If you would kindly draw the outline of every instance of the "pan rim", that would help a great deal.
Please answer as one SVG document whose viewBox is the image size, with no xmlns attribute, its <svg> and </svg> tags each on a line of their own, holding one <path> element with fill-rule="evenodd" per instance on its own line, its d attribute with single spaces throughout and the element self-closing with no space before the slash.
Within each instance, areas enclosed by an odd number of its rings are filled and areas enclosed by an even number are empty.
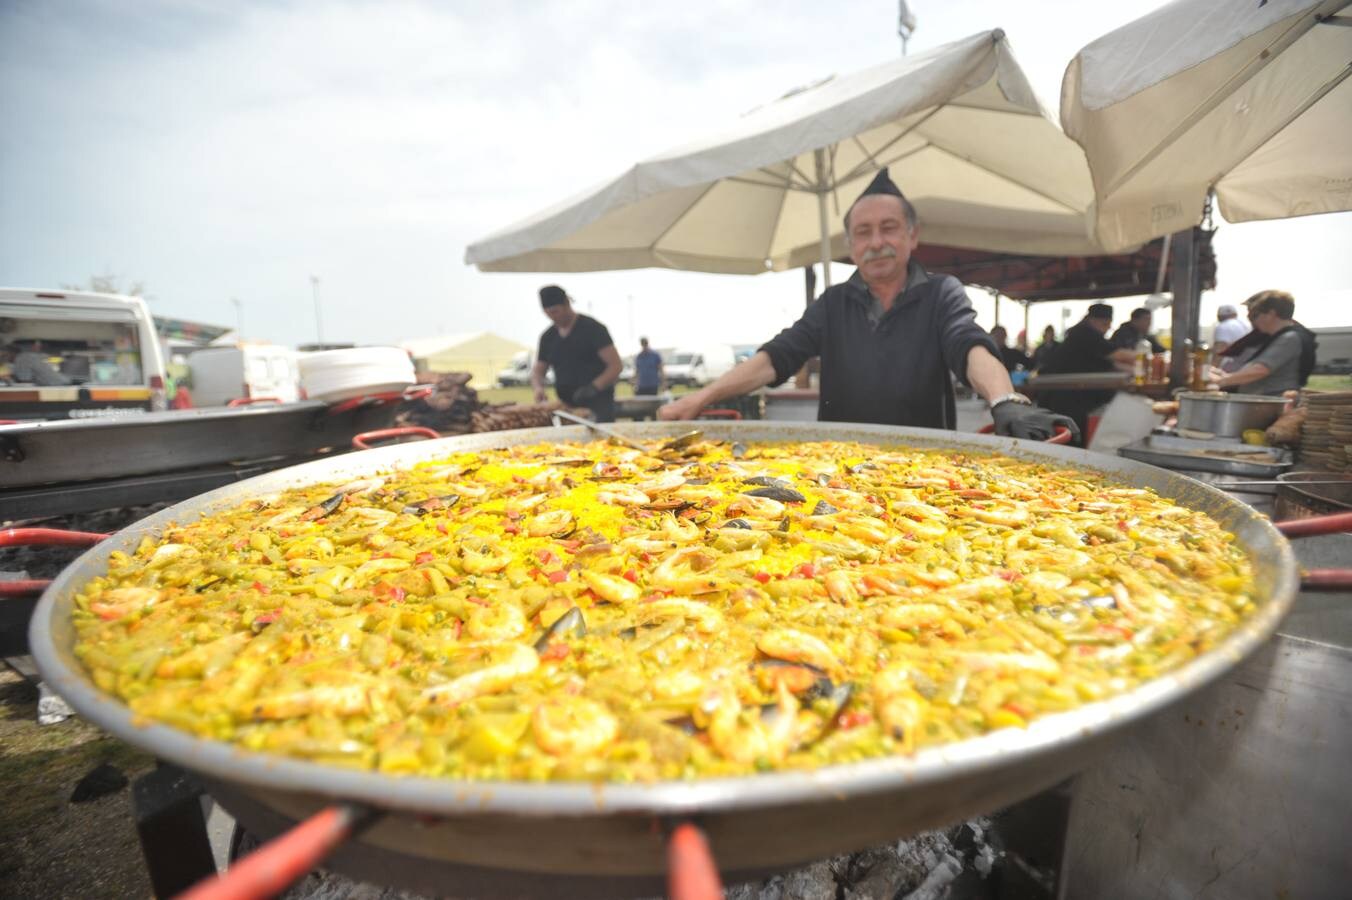
<svg viewBox="0 0 1352 900">
<path fill-rule="evenodd" d="M 186 500 L 129 527 L 86 552 L 62 572 L 40 599 L 30 625 L 30 647 L 45 681 L 88 721 L 133 745 L 182 766 L 249 788 L 358 801 L 388 810 L 448 815 L 500 814 L 537 817 L 590 817 L 623 814 L 669 815 L 781 806 L 932 786 L 992 767 L 1010 766 L 1059 753 L 1126 727 L 1207 685 L 1247 657 L 1270 637 L 1293 603 L 1299 582 L 1292 548 L 1266 518 L 1210 486 L 1155 467 L 1072 448 L 946 431 L 837 423 L 700 422 L 700 428 L 712 438 L 759 440 L 861 440 L 869 443 L 996 452 L 1043 462 L 1061 461 L 1120 480 L 1124 474 L 1141 475 L 1204 498 L 1233 515 L 1224 525 L 1272 576 L 1260 609 L 1212 650 L 1176 670 L 1117 696 L 1034 720 L 1026 729 L 1005 729 L 960 742 L 928 748 L 908 757 L 885 757 L 803 771 L 787 771 L 726 778 L 632 784 L 577 782 L 487 782 L 404 776 L 336 767 L 249 751 L 163 725 L 138 723 L 128 707 L 95 687 L 74 659 L 71 646 L 58 646 L 62 629 L 56 617 L 67 612 L 76 591 L 116 549 L 124 549 L 178 519 L 290 486 L 369 475 L 447 453 L 549 440 L 586 440 L 591 434 L 581 426 L 499 432 L 387 447 L 304 464 L 260 475 Z M 689 428 L 689 423 L 640 423 L 625 429 L 639 439 L 667 436 Z M 1267 544 L 1264 560 L 1257 559 L 1254 544 Z"/>
</svg>

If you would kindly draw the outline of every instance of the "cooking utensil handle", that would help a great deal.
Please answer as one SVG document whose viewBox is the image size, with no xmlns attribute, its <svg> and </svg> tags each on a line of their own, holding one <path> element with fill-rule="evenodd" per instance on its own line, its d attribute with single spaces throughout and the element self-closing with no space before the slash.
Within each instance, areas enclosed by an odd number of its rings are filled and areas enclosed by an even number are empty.
<svg viewBox="0 0 1352 900">
<path fill-rule="evenodd" d="M 722 900 L 724 894 L 720 878 L 706 836 L 694 823 L 687 821 L 678 824 L 669 836 L 667 846 L 668 892 L 669 900 Z"/>
<path fill-rule="evenodd" d="M 204 880 L 179 896 L 177 900 L 262 900 L 276 896 L 317 866 L 333 850 L 374 818 L 374 811 L 356 804 L 337 804 L 323 810 L 234 863 L 225 873 Z"/>
<path fill-rule="evenodd" d="M 1334 534 L 1352 530 L 1352 512 L 1340 513 L 1316 517 L 1288 520 L 1274 523 L 1276 529 L 1289 538 L 1294 538 Z"/>
<path fill-rule="evenodd" d="M 611 429 L 585 418 L 574 415 L 561 410 L 552 410 L 549 414 L 553 417 L 556 427 L 561 419 L 581 425 L 607 438 L 615 440 L 631 448 L 648 452 L 648 448 Z"/>
<path fill-rule="evenodd" d="M 252 397 L 234 398 L 227 403 L 227 407 L 234 408 L 263 403 L 269 403 L 280 404 L 283 402 L 279 397 L 269 396 L 262 396 L 258 397 Z"/>
<path fill-rule="evenodd" d="M 437 439 L 442 436 L 433 429 L 419 426 L 407 426 L 375 430 L 361 433 L 352 437 L 352 444 L 355 449 L 364 450 L 371 449 L 367 442 L 406 436 L 419 436 L 429 439 Z"/>
<path fill-rule="evenodd" d="M 705 409 L 700 411 L 698 418 L 705 419 L 723 419 L 739 421 L 743 418 L 740 412 L 730 409 Z"/>
<path fill-rule="evenodd" d="M 9 528 L 0 530 L 0 547 L 7 546 L 91 546 L 108 537 L 108 533 L 83 532 L 44 528 Z"/>
<path fill-rule="evenodd" d="M 1352 591 L 1352 569 L 1313 569 L 1302 573 L 1301 584 L 1302 590 L 1319 591 Z"/>
</svg>

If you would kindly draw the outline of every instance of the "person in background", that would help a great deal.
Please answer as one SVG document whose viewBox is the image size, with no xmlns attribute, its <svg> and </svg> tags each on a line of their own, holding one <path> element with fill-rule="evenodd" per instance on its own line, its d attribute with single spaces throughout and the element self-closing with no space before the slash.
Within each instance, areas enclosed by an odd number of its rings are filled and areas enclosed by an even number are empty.
<svg viewBox="0 0 1352 900">
<path fill-rule="evenodd" d="M 1033 405 L 1027 397 L 1016 392 L 988 334 L 975 323 L 975 313 L 960 281 L 950 276 L 930 274 L 911 256 L 919 242 L 918 215 L 883 167 L 846 212 L 844 223 L 850 256 L 858 269 L 846 282 L 829 288 L 809 306 L 801 318 L 716 381 L 659 409 L 659 419 L 692 419 L 707 405 L 787 380 L 815 355 L 821 357 L 819 420 L 954 429 L 957 421 L 952 376 L 962 378 L 989 404 L 998 434 L 1031 439 L 1050 439 L 1058 425 L 1073 428 L 1070 420 Z"/>
<path fill-rule="evenodd" d="M 64 386 L 72 384 L 71 379 L 54 367 L 42 351 L 38 342 L 34 341 L 29 345 L 12 343 L 0 351 L 0 355 L 9 361 L 9 377 L 13 382 L 38 386 Z"/>
<path fill-rule="evenodd" d="M 990 334 L 998 349 L 1001 361 L 1007 371 L 1012 372 L 1021 365 L 1026 370 L 1031 368 L 1031 360 L 1026 354 L 1016 347 L 1007 346 L 1007 330 L 1002 325 L 996 325 L 991 329 Z"/>
<path fill-rule="evenodd" d="M 1055 329 L 1051 324 L 1044 328 L 1042 341 L 1032 355 L 1033 369 L 1038 370 L 1044 365 L 1059 343 L 1056 339 Z"/>
<path fill-rule="evenodd" d="M 1249 317 L 1255 332 L 1267 338 L 1261 348 L 1237 371 L 1231 372 L 1213 368 L 1211 381 L 1223 390 L 1254 394 L 1279 396 L 1287 391 L 1298 389 L 1303 383 L 1301 370 L 1305 344 L 1294 317 L 1294 301 L 1290 294 L 1279 291 L 1265 291 L 1250 300 Z"/>
<path fill-rule="evenodd" d="M 1047 361 L 1039 370 L 1039 375 L 1129 371 L 1135 357 L 1134 350 L 1116 347 L 1105 337 L 1111 327 L 1113 311 L 1108 304 L 1096 303 L 1091 305 L 1084 319 L 1067 330 L 1064 340 L 1050 353 Z M 1115 390 L 1041 390 L 1039 398 L 1049 409 L 1070 417 L 1076 422 L 1081 435 L 1086 434 L 1090 412 L 1112 400 Z"/>
<path fill-rule="evenodd" d="M 1222 353 L 1228 346 L 1246 335 L 1252 330 L 1248 323 L 1239 318 L 1235 306 L 1228 304 L 1223 304 L 1217 310 L 1218 321 L 1213 334 L 1213 349 L 1218 354 Z"/>
<path fill-rule="evenodd" d="M 1164 352 L 1164 347 L 1151 336 L 1152 312 L 1144 307 L 1131 310 L 1129 321 L 1123 323 L 1112 336 L 1110 340 L 1114 347 L 1135 351 L 1137 345 L 1142 339 L 1149 340 L 1152 354 Z"/>
<path fill-rule="evenodd" d="M 658 352 L 650 348 L 648 338 L 640 337 L 641 350 L 634 359 L 635 372 L 634 391 L 635 395 L 656 395 L 664 388 L 665 376 L 662 358 Z"/>
<path fill-rule="evenodd" d="M 585 407 L 591 411 L 597 422 L 614 422 L 614 386 L 622 369 L 622 362 L 606 327 L 598 321 L 575 311 L 568 296 L 560 286 L 548 285 L 539 290 L 542 309 L 553 324 L 542 333 L 531 377 L 536 403 L 543 403 L 547 398 L 544 379 L 552 365 L 558 400 L 568 405 Z"/>
<path fill-rule="evenodd" d="M 190 391 L 191 379 L 189 375 L 184 375 L 175 381 L 169 405 L 171 409 L 180 410 L 193 408 L 193 403 Z"/>
</svg>

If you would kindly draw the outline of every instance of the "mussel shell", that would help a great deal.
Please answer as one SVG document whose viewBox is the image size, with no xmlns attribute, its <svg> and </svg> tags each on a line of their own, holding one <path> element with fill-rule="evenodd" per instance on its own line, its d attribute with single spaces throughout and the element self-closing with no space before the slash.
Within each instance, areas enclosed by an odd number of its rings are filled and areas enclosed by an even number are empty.
<svg viewBox="0 0 1352 900">
<path fill-rule="evenodd" d="M 778 488 L 789 490 L 793 489 L 792 483 L 784 479 L 768 476 L 753 476 L 742 479 L 743 483 L 761 487 Z"/>
<path fill-rule="evenodd" d="M 747 448 L 745 444 L 741 442 L 734 442 L 731 447 L 730 451 L 733 458 L 738 459 L 745 457 L 747 450 Z"/>
<path fill-rule="evenodd" d="M 825 501 L 819 500 L 814 507 L 812 513 L 813 516 L 831 515 L 840 512 L 838 509 Z"/>
<path fill-rule="evenodd" d="M 747 495 L 766 498 L 782 502 L 796 503 L 805 501 L 805 496 L 792 488 L 776 487 L 762 487 L 754 490 L 745 492 Z"/>
<path fill-rule="evenodd" d="M 587 631 L 584 615 L 579 607 L 571 607 L 548 627 L 534 645 L 537 652 L 544 652 L 552 641 L 571 635 L 579 637 L 586 635 Z"/>
<path fill-rule="evenodd" d="M 430 510 L 450 508 L 455 505 L 460 498 L 456 493 L 437 497 L 431 497 L 415 503 L 406 505 L 401 509 L 402 513 L 420 516 L 427 514 Z"/>
<path fill-rule="evenodd" d="M 682 434 L 663 443 L 659 449 L 661 451 L 670 451 L 683 449 L 703 436 L 703 432 L 697 429 Z"/>
<path fill-rule="evenodd" d="M 752 529 L 753 527 L 751 523 L 745 519 L 741 518 L 735 518 L 723 523 L 720 527 L 724 528 L 743 529 Z"/>
</svg>

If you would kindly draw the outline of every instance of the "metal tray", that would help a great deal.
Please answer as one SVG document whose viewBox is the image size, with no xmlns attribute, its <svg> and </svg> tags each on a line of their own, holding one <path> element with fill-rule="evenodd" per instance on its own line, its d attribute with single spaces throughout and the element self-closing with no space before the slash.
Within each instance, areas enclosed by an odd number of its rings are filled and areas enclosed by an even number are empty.
<svg viewBox="0 0 1352 900">
<path fill-rule="evenodd" d="M 1289 468 L 1294 462 L 1289 450 L 1270 449 L 1275 462 L 1264 462 L 1253 460 L 1229 459 L 1208 455 L 1203 452 L 1206 448 L 1197 446 L 1197 442 L 1193 442 L 1189 447 L 1181 446 L 1178 439 L 1171 441 L 1158 441 L 1152 436 L 1120 448 L 1118 452 L 1121 456 L 1176 471 L 1195 471 L 1242 476 L 1274 477 Z M 1227 442 L 1215 449 L 1226 449 L 1241 446 Z"/>
</svg>

